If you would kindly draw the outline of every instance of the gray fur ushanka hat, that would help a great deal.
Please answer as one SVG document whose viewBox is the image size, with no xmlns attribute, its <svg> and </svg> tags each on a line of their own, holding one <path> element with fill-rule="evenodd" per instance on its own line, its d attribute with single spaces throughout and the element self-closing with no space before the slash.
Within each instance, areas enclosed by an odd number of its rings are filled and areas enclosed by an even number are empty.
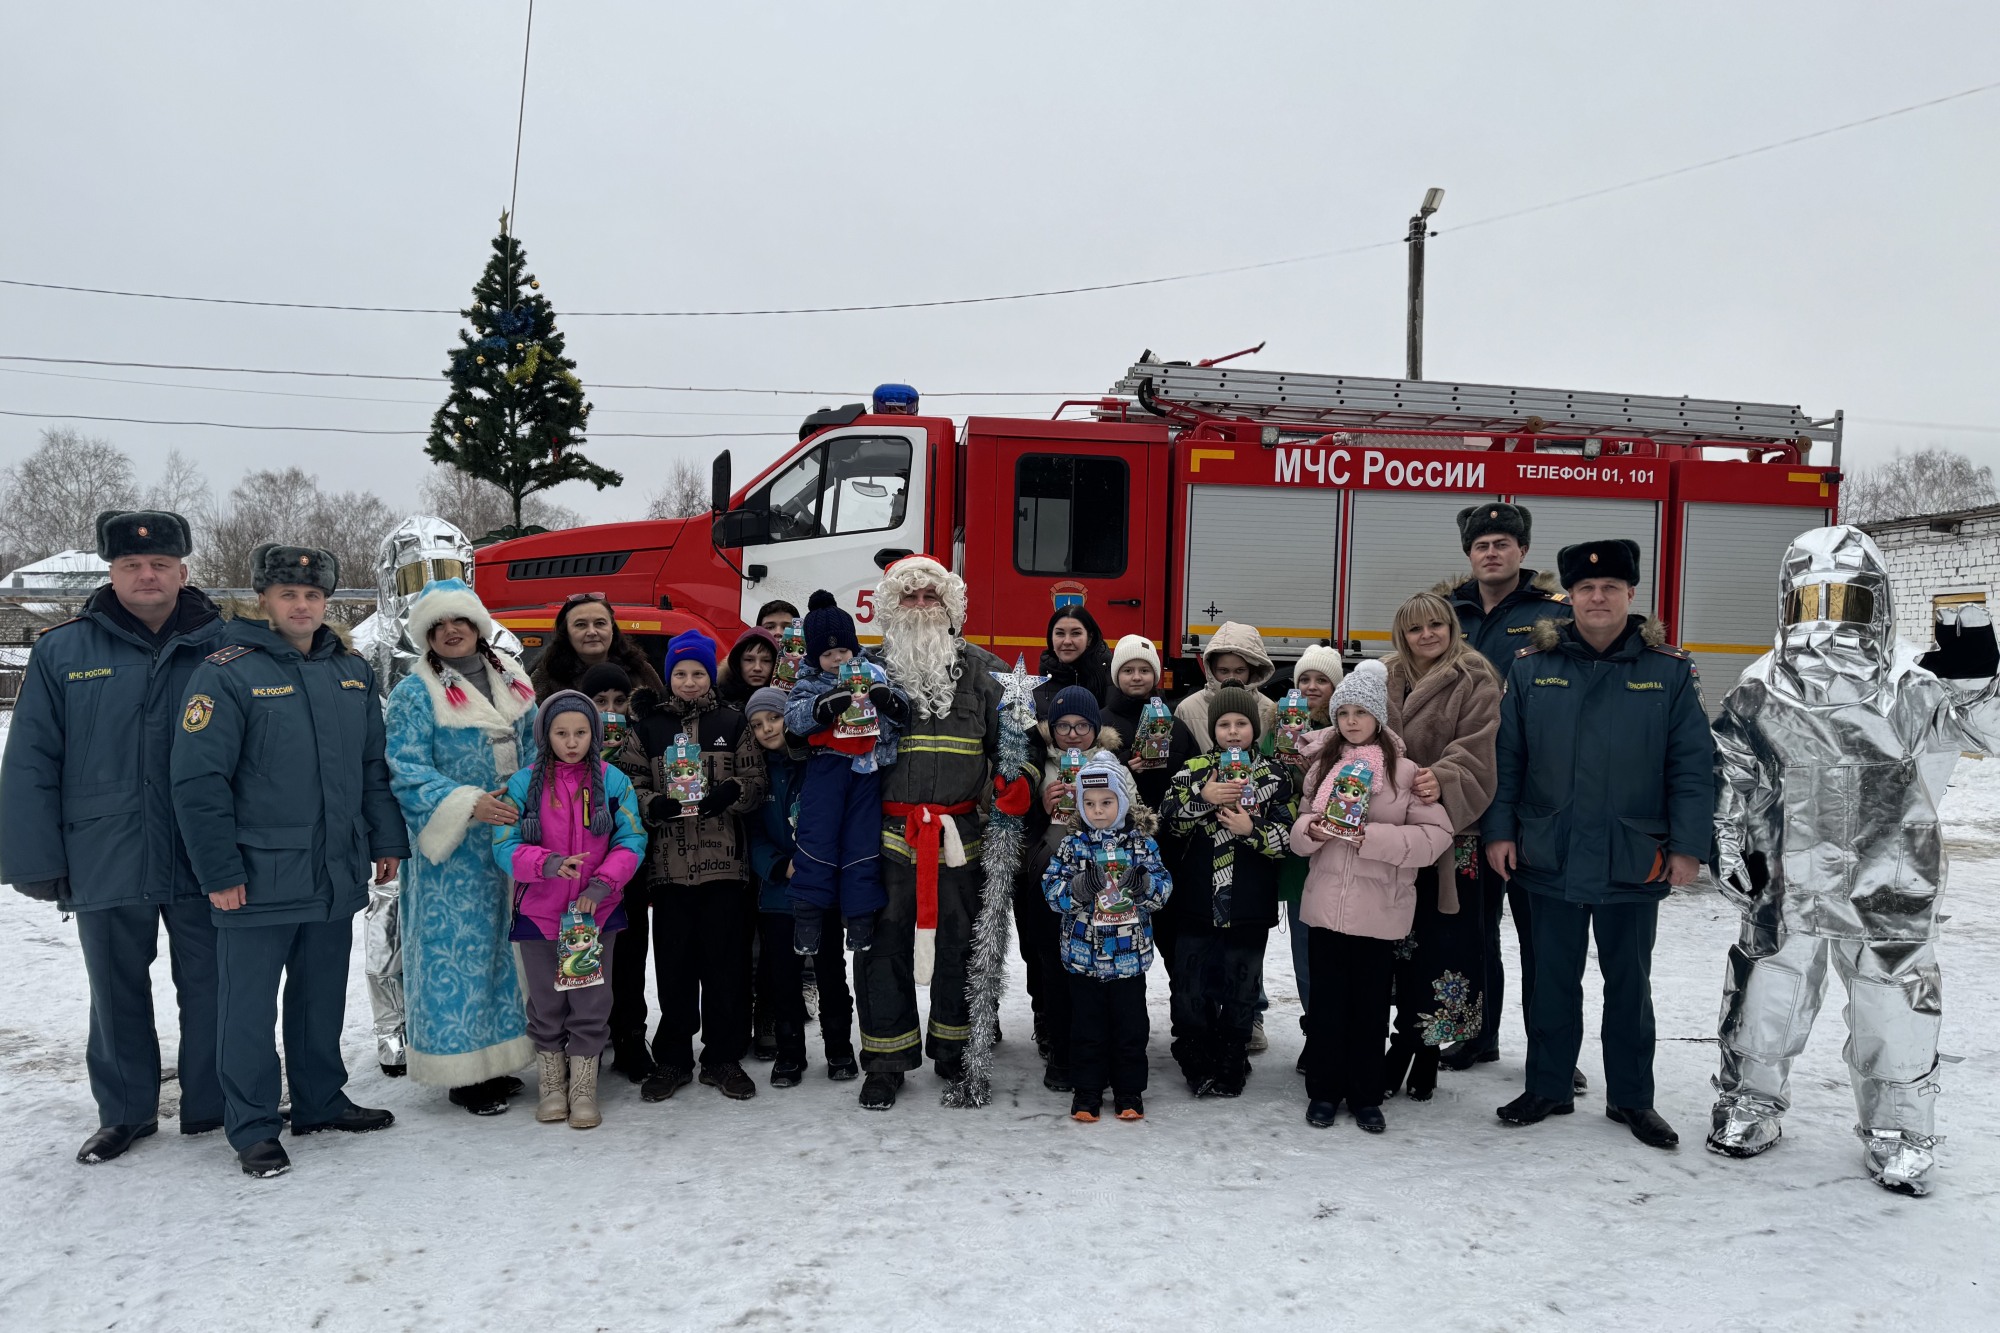
<svg viewBox="0 0 2000 1333">
<path fill-rule="evenodd" d="M 168 511 L 123 511 L 107 510 L 98 514 L 95 523 L 97 554 L 102 560 L 113 561 L 127 556 L 160 555 L 184 559 L 192 552 L 189 524 L 181 515 Z"/>
<path fill-rule="evenodd" d="M 272 586 L 289 584 L 320 588 L 330 596 L 338 586 L 338 561 L 331 553 L 315 548 L 267 543 L 256 547 L 251 558 L 253 590 L 261 592 Z"/>
</svg>

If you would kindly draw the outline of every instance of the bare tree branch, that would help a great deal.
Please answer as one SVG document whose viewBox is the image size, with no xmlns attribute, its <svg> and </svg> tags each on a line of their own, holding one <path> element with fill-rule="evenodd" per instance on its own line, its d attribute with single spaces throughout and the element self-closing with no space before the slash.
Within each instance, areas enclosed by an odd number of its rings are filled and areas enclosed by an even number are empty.
<svg viewBox="0 0 2000 1333">
<path fill-rule="evenodd" d="M 45 428 L 37 451 L 0 474 L 0 546 L 30 561 L 67 549 L 95 550 L 95 518 L 102 510 L 135 508 L 139 498 L 131 459 L 106 439 L 86 436 L 71 427 Z"/>
<path fill-rule="evenodd" d="M 710 511 L 709 480 L 698 465 L 684 457 L 673 462 L 659 489 L 650 497 L 646 517 L 654 519 L 695 517 Z"/>
<path fill-rule="evenodd" d="M 1840 510 L 1844 522 L 1862 523 L 1973 508 L 1993 503 L 1998 499 L 1991 467 L 1978 466 L 1963 454 L 1937 446 L 1929 446 L 1910 454 L 1897 453 L 1890 461 L 1874 467 L 1856 469 L 1848 474 L 1842 485 Z"/>
</svg>

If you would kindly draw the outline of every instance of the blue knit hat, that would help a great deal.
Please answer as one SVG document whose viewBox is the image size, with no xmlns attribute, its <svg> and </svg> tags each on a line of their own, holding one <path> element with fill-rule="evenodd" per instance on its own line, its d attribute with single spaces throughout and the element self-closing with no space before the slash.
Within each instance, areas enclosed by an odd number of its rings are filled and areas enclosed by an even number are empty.
<svg viewBox="0 0 2000 1333">
<path fill-rule="evenodd" d="M 1094 729 L 1102 726 L 1102 720 L 1097 700 L 1087 688 L 1073 685 L 1058 691 L 1051 701 L 1046 719 L 1052 725 L 1057 720 L 1066 716 L 1077 716 L 1085 718 Z"/>
<path fill-rule="evenodd" d="M 713 685 L 717 671 L 717 646 L 714 640 L 699 630 L 690 629 L 674 636 L 669 642 L 665 665 L 665 675 L 670 679 L 675 666 L 682 661 L 690 661 L 702 666 Z"/>
<path fill-rule="evenodd" d="M 816 666 L 819 655 L 832 648 L 845 648 L 858 657 L 861 651 L 853 619 L 846 611 L 840 608 L 830 591 L 818 590 L 810 596 L 803 630 L 807 662 Z"/>
</svg>

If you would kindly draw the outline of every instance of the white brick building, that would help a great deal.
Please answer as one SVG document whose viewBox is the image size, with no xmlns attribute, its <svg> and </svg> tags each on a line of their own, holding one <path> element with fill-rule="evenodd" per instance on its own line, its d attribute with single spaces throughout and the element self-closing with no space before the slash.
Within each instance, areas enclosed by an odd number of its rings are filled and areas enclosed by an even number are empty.
<svg viewBox="0 0 2000 1333">
<path fill-rule="evenodd" d="M 1975 606 L 1991 614 L 2000 601 L 2000 504 L 1974 509 L 1901 519 L 1863 525 L 1881 548 L 1890 570 L 1899 634 L 1923 651 L 1934 644 L 1934 626 L 1941 613 L 1948 618 Z"/>
</svg>

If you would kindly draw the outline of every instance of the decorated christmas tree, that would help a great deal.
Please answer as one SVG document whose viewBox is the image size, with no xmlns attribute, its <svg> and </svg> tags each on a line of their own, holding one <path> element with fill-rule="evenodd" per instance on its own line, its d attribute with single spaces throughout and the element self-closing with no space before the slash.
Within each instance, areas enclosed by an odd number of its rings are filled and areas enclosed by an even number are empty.
<svg viewBox="0 0 2000 1333">
<path fill-rule="evenodd" d="M 472 304 L 461 312 L 467 322 L 445 373 L 451 385 L 447 399 L 434 416 L 426 448 L 428 457 L 498 486 L 511 498 L 514 535 L 522 530 L 522 503 L 527 496 L 569 481 L 586 481 L 599 489 L 623 483 L 621 474 L 591 462 L 582 453 L 590 407 L 548 300 L 539 293 L 540 282 L 525 269 L 524 254 L 503 213 L 501 234 L 492 242 L 493 254 L 474 289 Z"/>
</svg>

